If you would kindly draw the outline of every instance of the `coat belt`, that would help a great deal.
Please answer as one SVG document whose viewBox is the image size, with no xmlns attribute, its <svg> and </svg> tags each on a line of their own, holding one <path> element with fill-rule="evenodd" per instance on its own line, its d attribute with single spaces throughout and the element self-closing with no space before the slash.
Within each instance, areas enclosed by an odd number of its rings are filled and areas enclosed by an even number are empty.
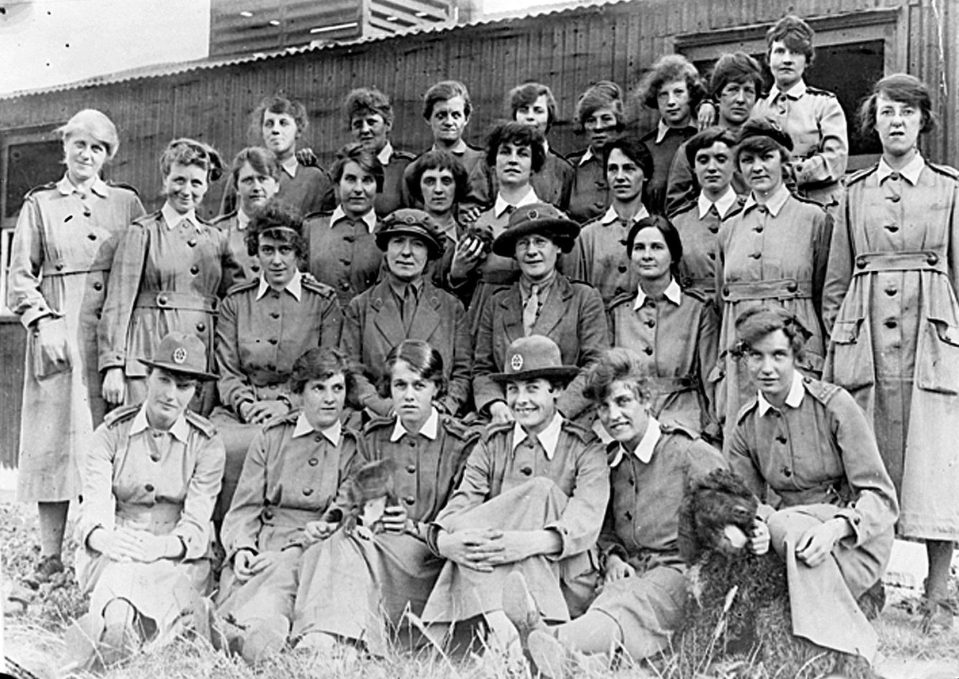
<svg viewBox="0 0 959 679">
<path fill-rule="evenodd" d="M 146 308 L 177 309 L 216 313 L 217 299 L 211 296 L 171 291 L 146 291 L 138 294 L 135 304 L 135 308 Z"/>
<path fill-rule="evenodd" d="M 682 284 L 684 288 L 692 288 L 711 291 L 715 289 L 716 283 L 715 277 L 695 277 L 687 276 L 682 278 Z"/>
<path fill-rule="evenodd" d="M 904 251 L 902 252 L 886 252 L 864 253 L 857 256 L 854 263 L 854 275 L 858 275 L 881 271 L 917 271 L 926 270 L 947 273 L 946 260 L 934 251 Z"/>
<path fill-rule="evenodd" d="M 727 282 L 722 289 L 722 299 L 728 303 L 743 300 L 750 300 L 804 298 L 812 298 L 812 285 L 810 281 L 798 281 L 794 279 L 777 279 L 775 280 L 740 282 Z"/>
<path fill-rule="evenodd" d="M 62 262 L 48 262 L 43 263 L 42 274 L 43 278 L 62 276 L 77 274 L 86 274 L 99 271 L 108 272 L 111 266 L 107 263 L 78 267 L 68 267 Z"/>
</svg>

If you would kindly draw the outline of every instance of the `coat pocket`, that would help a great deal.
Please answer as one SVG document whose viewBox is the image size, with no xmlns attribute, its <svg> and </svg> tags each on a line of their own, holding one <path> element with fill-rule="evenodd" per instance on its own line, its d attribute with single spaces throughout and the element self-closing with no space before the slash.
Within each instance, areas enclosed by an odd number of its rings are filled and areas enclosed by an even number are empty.
<svg viewBox="0 0 959 679">
<path fill-rule="evenodd" d="M 831 381 L 851 392 L 863 388 L 875 385 L 875 374 L 871 343 L 868 339 L 868 333 L 864 331 L 864 319 L 836 320 L 831 337 Z"/>
<path fill-rule="evenodd" d="M 44 327 L 31 334 L 30 338 L 33 360 L 33 372 L 36 379 L 43 379 L 59 373 L 72 371 L 71 351 L 67 340 L 66 322 L 61 318 L 54 318 L 47 321 Z"/>
<path fill-rule="evenodd" d="M 959 394 L 959 326 L 937 319 L 930 319 L 924 323 L 920 336 L 920 346 L 917 353 L 916 382 L 918 389 L 949 394 Z"/>
</svg>

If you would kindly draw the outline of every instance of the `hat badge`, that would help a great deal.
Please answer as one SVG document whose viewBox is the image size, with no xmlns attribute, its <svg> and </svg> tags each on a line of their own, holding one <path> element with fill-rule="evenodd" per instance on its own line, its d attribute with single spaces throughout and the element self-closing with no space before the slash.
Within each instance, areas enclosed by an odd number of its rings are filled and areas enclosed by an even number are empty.
<svg viewBox="0 0 959 679">
<path fill-rule="evenodd" d="M 537 210 L 533 209 L 532 209 L 528 211 L 528 218 L 531 219 L 535 219 L 539 217 L 539 214 Z"/>
<path fill-rule="evenodd" d="M 174 350 L 172 355 L 172 359 L 174 363 L 180 365 L 185 363 L 188 355 L 186 349 L 183 347 L 179 347 Z"/>
<path fill-rule="evenodd" d="M 512 356 L 510 360 L 510 366 L 513 371 L 519 371 L 522 369 L 524 362 L 523 356 L 518 353 Z"/>
</svg>

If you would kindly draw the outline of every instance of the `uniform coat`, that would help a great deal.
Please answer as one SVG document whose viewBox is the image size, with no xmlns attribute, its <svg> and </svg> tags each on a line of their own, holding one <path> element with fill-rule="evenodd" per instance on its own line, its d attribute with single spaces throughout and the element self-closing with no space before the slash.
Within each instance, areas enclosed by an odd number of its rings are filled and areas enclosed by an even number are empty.
<svg viewBox="0 0 959 679">
<path fill-rule="evenodd" d="M 305 219 L 303 231 L 308 241 L 308 271 L 319 281 L 335 289 L 340 308 L 346 306 L 352 298 L 369 288 L 378 280 L 382 259 L 382 253 L 376 244 L 371 227 L 361 219 L 353 220 L 337 212 L 337 219 L 333 219 L 333 213 L 314 214 Z"/>
<path fill-rule="evenodd" d="M 249 223 L 249 217 L 241 217 L 239 211 L 235 211 L 219 216 L 213 220 L 212 225 L 226 233 L 229 244 L 235 258 L 239 264 L 246 280 L 253 280 L 258 278 L 260 273 L 260 266 L 257 256 L 249 254 L 245 240 Z"/>
<path fill-rule="evenodd" d="M 413 161 L 415 156 L 411 153 L 394 149 L 390 145 L 382 150 L 378 156 L 383 169 L 384 179 L 382 190 L 378 192 L 374 200 L 374 208 L 376 215 L 380 218 L 384 218 L 394 211 L 407 206 L 406 188 L 404 182 L 404 176 L 407 166 Z"/>
<path fill-rule="evenodd" d="M 683 248 L 683 254 L 679 267 L 681 284 L 684 290 L 696 290 L 708 296 L 716 295 L 716 267 L 719 260 L 719 231 L 723 223 L 740 212 L 743 201 L 737 200 L 724 215 L 720 216 L 717 211 L 709 210 L 703 215 L 697 201 L 693 201 L 671 216 L 670 220 L 679 232 Z"/>
<path fill-rule="evenodd" d="M 688 139 L 680 145 L 675 154 L 670 167 L 666 186 L 665 213 L 671 220 L 674 215 L 690 204 L 695 204 L 701 189 L 686 154 Z M 737 166 L 733 173 L 731 184 L 737 194 L 744 195 L 749 193 L 749 187 Z M 686 243 L 684 238 L 683 243 L 685 251 Z"/>
<path fill-rule="evenodd" d="M 486 164 L 486 151 L 464 143 L 456 150 L 440 149 L 435 146 L 428 150 L 445 150 L 452 154 L 463 166 L 467 173 L 469 187 L 465 198 L 460 204 L 461 208 L 478 207 L 485 209 L 490 205 L 495 197 L 494 181 L 489 168 Z M 423 153 L 405 167 L 403 178 L 403 185 L 405 193 L 405 205 L 422 208 L 421 204 L 415 205 L 409 194 L 408 188 L 413 166 Z"/>
<path fill-rule="evenodd" d="M 681 145 L 697 132 L 695 125 L 681 128 L 675 128 L 665 127 L 665 131 L 660 127 L 649 132 L 641 138 L 653 158 L 653 172 L 644 185 L 644 202 L 654 214 L 666 214 L 667 192 L 667 186 L 671 165 Z M 661 121 L 659 125 L 664 126 Z"/>
<path fill-rule="evenodd" d="M 585 368 L 597 359 L 603 350 L 609 347 L 606 319 L 601 296 L 594 288 L 582 283 L 574 283 L 561 274 L 556 274 L 547 297 L 530 333 L 549 337 L 559 346 L 563 364 Z M 475 345 L 473 372 L 473 392 L 476 409 L 483 412 L 495 400 L 505 401 L 504 387 L 490 379 L 490 374 L 503 372 L 507 349 L 512 341 L 524 336 L 522 296 L 519 281 L 493 294 L 483 308 Z M 588 408 L 589 404 L 582 393 L 584 376 L 582 372 L 568 387 L 558 402 L 560 411 L 570 419 L 576 418 Z"/>
<path fill-rule="evenodd" d="M 851 392 L 875 428 L 882 457 L 901 497 L 900 534 L 916 538 L 951 540 L 959 539 L 959 498 L 955 483 L 959 460 L 959 449 L 951 443 L 959 439 L 959 192 L 959 174 L 954 169 L 930 164 L 920 158 L 914 171 L 891 176 L 876 167 L 855 174 L 849 179 L 847 196 L 841 204 L 831 246 L 824 304 L 824 320 L 832 331 L 826 375 Z"/>
<path fill-rule="evenodd" d="M 571 163 L 552 150 L 547 149 L 544 166 L 531 176 L 530 183 L 536 193 L 543 201 L 551 204 L 564 212 L 568 209 L 575 171 Z"/>
<path fill-rule="evenodd" d="M 769 523 L 773 547 L 782 552 L 784 538 L 788 554 L 780 554 L 786 561 L 789 584 L 793 632 L 826 647 L 871 658 L 876 650 L 876 633 L 861 612 L 855 600 L 881 578 L 891 553 L 898 505 L 893 484 L 882 463 L 873 432 L 861 409 L 847 392 L 834 385 L 805 378 L 801 383 L 802 400 L 797 406 L 786 403 L 782 409 L 771 407 L 760 415 L 760 403 L 755 397 L 741 409 L 731 434 L 725 441 L 724 453 L 734 471 L 740 474 L 760 501 L 777 503 L 761 505 L 759 512 Z M 830 560 L 814 569 L 798 564 L 794 554 L 795 544 L 804 529 L 835 517 L 846 519 L 854 534 L 836 543 Z"/>
<path fill-rule="evenodd" d="M 569 155 L 567 159 L 575 169 L 570 190 L 568 216 L 579 223 L 584 224 L 603 215 L 610 205 L 610 200 L 602 156 L 597 156 L 588 148 L 582 151 Z"/>
<path fill-rule="evenodd" d="M 72 500 L 79 492 L 78 453 L 105 413 L 97 361 L 96 326 L 106 297 L 108 276 L 118 242 L 129 224 L 144 213 L 135 191 L 98 180 L 84 198 L 79 195 L 66 177 L 28 194 L 21 209 L 13 239 L 9 275 L 8 305 L 19 317 L 28 334 L 25 362 L 17 499 L 22 502 L 52 502 Z M 62 325 L 68 340 L 58 356 L 43 356 L 37 349 L 36 321 L 53 316 L 44 322 Z M 55 364 L 57 358 L 66 359 L 65 363 Z"/>
<path fill-rule="evenodd" d="M 435 287 L 429 279 L 423 278 L 416 308 L 408 333 L 405 328 L 398 302 L 388 280 L 384 280 L 351 300 L 346 309 L 340 348 L 353 360 L 365 366 L 373 378 L 373 383 L 364 376 L 358 378 L 356 397 L 360 403 L 369 406 L 372 398 L 376 403 L 375 411 L 385 413 L 390 411 L 389 401 L 377 395 L 375 384 L 384 376 L 386 357 L 395 346 L 407 339 L 419 339 L 427 342 L 442 355 L 447 391 L 441 401 L 447 413 L 456 415 L 469 401 L 473 342 L 467 328 L 465 312 L 461 303 L 451 294 Z"/>
<path fill-rule="evenodd" d="M 283 166 L 279 170 L 277 199 L 297 209 L 301 215 L 307 215 L 314 212 L 329 211 L 335 207 L 334 183 L 325 169 L 319 166 L 305 166 L 297 163 L 293 177 Z M 227 214 L 236 210 L 238 206 L 236 187 L 231 173 L 221 201 L 220 214 Z"/>
</svg>

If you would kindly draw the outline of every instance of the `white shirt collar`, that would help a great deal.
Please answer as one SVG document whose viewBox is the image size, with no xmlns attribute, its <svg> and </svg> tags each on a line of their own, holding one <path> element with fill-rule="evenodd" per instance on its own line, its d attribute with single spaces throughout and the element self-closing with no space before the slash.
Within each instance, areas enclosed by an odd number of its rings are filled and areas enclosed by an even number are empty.
<svg viewBox="0 0 959 679">
<path fill-rule="evenodd" d="M 660 117 L 657 127 L 657 134 L 655 140 L 655 144 L 660 144 L 664 139 L 668 133 L 670 128 Z"/>
<path fill-rule="evenodd" d="M 464 139 L 460 138 L 452 148 L 441 147 L 434 142 L 431 150 L 435 151 L 442 150 L 458 155 L 463 155 L 468 147 Z"/>
<path fill-rule="evenodd" d="M 370 234 L 374 232 L 376 225 L 376 217 L 374 209 L 371 208 L 369 212 L 368 212 L 360 218 L 366 225 Z M 331 225 L 342 219 L 349 219 L 339 204 L 334 210 L 331 217 L 330 222 Z"/>
<path fill-rule="evenodd" d="M 189 424 L 187 423 L 185 413 L 182 413 L 169 429 L 170 434 L 180 441 L 186 443 L 189 436 Z M 146 414 L 146 407 L 144 404 L 135 416 L 129 431 L 129 436 L 148 430 L 150 427 Z"/>
<path fill-rule="evenodd" d="M 248 226 L 251 220 L 250 216 L 245 213 L 242 207 L 238 207 L 236 215 L 237 221 L 237 226 L 238 230 L 245 230 Z"/>
<path fill-rule="evenodd" d="M 297 301 L 301 301 L 302 287 L 302 273 L 297 270 L 290 281 L 285 286 L 284 290 L 290 293 Z M 265 274 L 261 274 L 257 293 L 255 299 L 259 300 L 271 289 L 265 278 Z"/>
<path fill-rule="evenodd" d="M 494 217 L 499 218 L 511 206 L 518 208 L 534 203 L 540 202 L 533 188 L 530 186 L 527 193 L 519 200 L 515 206 L 508 202 L 498 193 L 494 205 Z"/>
<path fill-rule="evenodd" d="M 802 403 L 805 391 L 803 383 L 803 379 L 798 371 L 794 373 L 793 382 L 787 395 L 785 400 L 785 404 L 794 409 L 799 407 Z M 766 400 L 762 393 L 758 391 L 758 412 L 760 416 L 764 416 L 770 409 L 778 409 Z"/>
<path fill-rule="evenodd" d="M 607 226 L 619 220 L 620 218 L 613 205 L 611 205 L 600 219 L 601 224 Z M 651 216 L 645 207 L 642 203 L 639 210 L 630 221 L 630 225 L 635 224 L 638 220 Z"/>
<path fill-rule="evenodd" d="M 913 187 L 918 183 L 921 172 L 925 165 L 925 161 L 918 152 L 911 161 L 904 167 L 898 171 L 900 175 L 906 178 Z M 878 180 L 880 184 L 891 174 L 895 171 L 886 163 L 885 159 L 881 157 L 879 163 L 877 172 Z"/>
<path fill-rule="evenodd" d="M 393 154 L 394 150 L 390 141 L 387 141 L 384 146 L 377 155 L 377 158 L 381 165 L 386 166 L 390 161 Z"/>
<path fill-rule="evenodd" d="M 775 194 L 768 198 L 765 204 L 766 208 L 773 217 L 776 217 L 791 194 L 783 182 Z M 744 207 L 744 212 L 757 203 L 752 193 L 750 193 L 745 202 Z"/>
<path fill-rule="evenodd" d="M 437 409 L 433 407 L 429 416 L 417 433 L 430 440 L 436 440 L 438 434 L 439 416 Z M 400 419 L 397 415 L 393 430 L 390 437 L 391 442 L 397 441 L 405 434 L 416 435 L 407 431 Z"/>
<path fill-rule="evenodd" d="M 546 455 L 547 459 L 551 461 L 554 457 L 564 418 L 556 411 L 552 420 L 543 431 L 536 435 Z M 513 430 L 513 439 L 512 450 L 515 451 L 518 446 L 528 437 L 526 430 L 516 421 Z"/>
<path fill-rule="evenodd" d="M 289 158 L 281 163 L 282 168 L 291 178 L 295 178 L 299 164 L 294 153 L 290 158 Z"/>
<path fill-rule="evenodd" d="M 591 147 L 587 147 L 586 151 L 584 153 L 580 159 L 578 163 L 579 167 L 583 165 L 589 161 L 594 157 Z"/>
<path fill-rule="evenodd" d="M 545 154 L 548 156 L 550 149 L 548 141 L 544 136 L 543 146 Z"/>
<path fill-rule="evenodd" d="M 317 432 L 321 435 L 334 446 L 339 446 L 342 436 L 342 424 L 338 419 L 334 424 Z M 297 418 L 294 430 L 291 438 L 296 438 L 308 435 L 316 431 L 314 427 L 309 422 L 302 411 Z"/>
<path fill-rule="evenodd" d="M 729 186 L 724 194 L 719 199 L 714 202 L 707 198 L 704 192 L 701 191 L 698 200 L 698 212 L 700 220 L 704 218 L 708 212 L 710 207 L 715 205 L 719 214 L 721 219 L 725 217 L 735 204 L 738 196 L 732 186 Z"/>
<path fill-rule="evenodd" d="M 677 281 L 673 277 L 664 292 L 665 298 L 677 306 L 681 306 L 682 296 L 682 291 Z M 637 296 L 634 302 L 634 310 L 639 310 L 646 301 L 647 297 L 640 284 L 637 288 Z"/>
<path fill-rule="evenodd" d="M 69 196 L 75 192 L 79 194 L 79 189 L 71 182 L 66 174 L 57 182 L 57 187 L 60 193 L 65 196 Z M 98 176 L 90 187 L 90 191 L 104 198 L 108 195 L 108 186 L 104 180 Z"/>
<path fill-rule="evenodd" d="M 165 202 L 161 209 L 161 214 L 168 229 L 172 229 L 180 225 L 181 221 L 188 220 L 194 227 L 198 224 L 195 213 L 195 209 L 191 209 L 187 214 L 179 214 L 169 203 Z"/>
<path fill-rule="evenodd" d="M 779 94 L 783 94 L 787 97 L 794 100 L 801 98 L 807 92 L 807 87 L 803 79 L 801 79 L 788 90 L 784 92 L 781 91 L 776 84 L 773 84 L 770 90 L 768 97 L 768 102 L 774 102 L 776 98 Z"/>
<path fill-rule="evenodd" d="M 662 435 L 660 423 L 653 416 L 649 416 L 646 430 L 642 438 L 636 447 L 632 452 L 635 457 L 645 464 L 649 463 L 652 457 L 654 450 Z M 614 468 L 620 464 L 624 456 L 627 452 L 621 444 L 618 447 L 615 458 L 610 464 L 610 468 Z"/>
</svg>

